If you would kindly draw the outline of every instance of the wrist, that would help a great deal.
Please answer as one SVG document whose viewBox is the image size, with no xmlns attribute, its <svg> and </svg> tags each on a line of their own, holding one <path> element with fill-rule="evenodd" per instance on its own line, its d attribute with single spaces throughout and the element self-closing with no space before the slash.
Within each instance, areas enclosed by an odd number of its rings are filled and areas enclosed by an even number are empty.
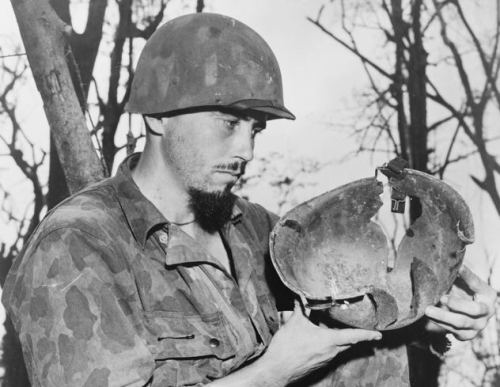
<svg viewBox="0 0 500 387">
<path fill-rule="evenodd" d="M 287 362 L 284 362 L 279 360 L 265 352 L 254 364 L 257 377 L 261 383 L 260 385 L 268 387 L 283 387 L 288 385 L 293 380 L 292 375 L 293 370 L 289 370 Z"/>
</svg>

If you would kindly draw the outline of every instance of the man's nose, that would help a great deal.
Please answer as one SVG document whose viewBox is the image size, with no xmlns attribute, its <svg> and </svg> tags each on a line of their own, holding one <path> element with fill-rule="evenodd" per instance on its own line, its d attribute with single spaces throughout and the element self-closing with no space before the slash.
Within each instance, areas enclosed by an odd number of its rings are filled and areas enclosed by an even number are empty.
<svg viewBox="0 0 500 387">
<path fill-rule="evenodd" d="M 234 156 L 238 157 L 248 162 L 253 159 L 254 151 L 254 144 L 253 125 L 249 122 L 242 122 L 238 131 L 234 139 Z"/>
</svg>

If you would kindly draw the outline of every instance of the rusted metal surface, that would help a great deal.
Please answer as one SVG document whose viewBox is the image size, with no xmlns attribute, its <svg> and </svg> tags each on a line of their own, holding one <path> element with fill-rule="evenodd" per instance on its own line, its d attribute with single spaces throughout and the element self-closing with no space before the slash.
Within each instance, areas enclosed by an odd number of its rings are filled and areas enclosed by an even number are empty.
<svg viewBox="0 0 500 387">
<path fill-rule="evenodd" d="M 326 309 L 333 319 L 358 327 L 383 330 L 403 327 L 419 319 L 428 305 L 436 304 L 441 296 L 448 291 L 456 277 L 464 255 L 466 245 L 474 240 L 472 217 L 467 205 L 458 193 L 445 183 L 429 175 L 406 168 L 404 177 L 399 179 L 389 179 L 389 185 L 408 196 L 420 198 L 423 207 L 422 215 L 412 224 L 399 244 L 394 262 L 392 262 L 388 241 L 381 227 L 371 219 L 383 205 L 379 195 L 383 192 L 382 183 L 375 178 L 362 179 L 340 187 L 310 200 L 294 208 L 281 219 L 271 234 L 271 256 L 278 273 L 285 284 L 302 298 L 303 302 L 313 309 Z"/>
<path fill-rule="evenodd" d="M 189 108 L 228 107 L 257 110 L 269 114 L 269 118 L 284 118 L 295 119 L 294 115 L 284 107 L 281 75 L 278 63 L 268 44 L 254 31 L 244 24 L 230 17 L 207 13 L 200 13 L 181 16 L 170 21 L 162 26 L 152 35 L 141 53 L 132 85 L 130 98 L 126 108 L 128 112 L 148 114 L 173 112 Z"/>
</svg>

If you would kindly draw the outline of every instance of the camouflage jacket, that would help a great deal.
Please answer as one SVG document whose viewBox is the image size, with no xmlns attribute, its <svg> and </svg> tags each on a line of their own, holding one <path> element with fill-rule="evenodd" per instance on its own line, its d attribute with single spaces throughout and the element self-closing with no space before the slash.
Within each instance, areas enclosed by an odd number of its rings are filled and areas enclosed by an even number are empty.
<svg viewBox="0 0 500 387">
<path fill-rule="evenodd" d="M 201 245 L 163 217 L 153 204 L 142 195 L 130 176 L 130 167 L 136 156 L 125 160 L 116 175 L 73 196 L 51 211 L 37 229 L 9 273 L 3 293 L 3 302 L 20 337 L 27 368 L 33 386 L 198 386 L 226 375 L 261 353 L 278 327 L 278 316 L 269 278 L 268 235 L 277 218 L 261 207 L 241 199 L 237 200 L 232 219 L 220 232 L 233 260 L 237 282 Z"/>
</svg>

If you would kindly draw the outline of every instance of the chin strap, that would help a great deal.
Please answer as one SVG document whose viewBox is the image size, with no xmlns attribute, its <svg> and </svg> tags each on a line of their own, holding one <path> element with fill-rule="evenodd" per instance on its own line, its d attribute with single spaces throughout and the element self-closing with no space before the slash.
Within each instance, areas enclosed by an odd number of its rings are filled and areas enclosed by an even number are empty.
<svg viewBox="0 0 500 387">
<path fill-rule="evenodd" d="M 405 168 L 409 167 L 408 166 L 408 161 L 400 157 L 396 157 L 396 158 L 387 163 L 382 166 L 377 168 L 376 171 L 380 171 L 389 178 L 390 181 L 392 179 L 397 180 L 402 180 L 406 175 Z M 406 195 L 402 192 L 393 187 L 391 189 L 391 212 L 396 213 L 405 213 L 405 207 Z"/>
</svg>

